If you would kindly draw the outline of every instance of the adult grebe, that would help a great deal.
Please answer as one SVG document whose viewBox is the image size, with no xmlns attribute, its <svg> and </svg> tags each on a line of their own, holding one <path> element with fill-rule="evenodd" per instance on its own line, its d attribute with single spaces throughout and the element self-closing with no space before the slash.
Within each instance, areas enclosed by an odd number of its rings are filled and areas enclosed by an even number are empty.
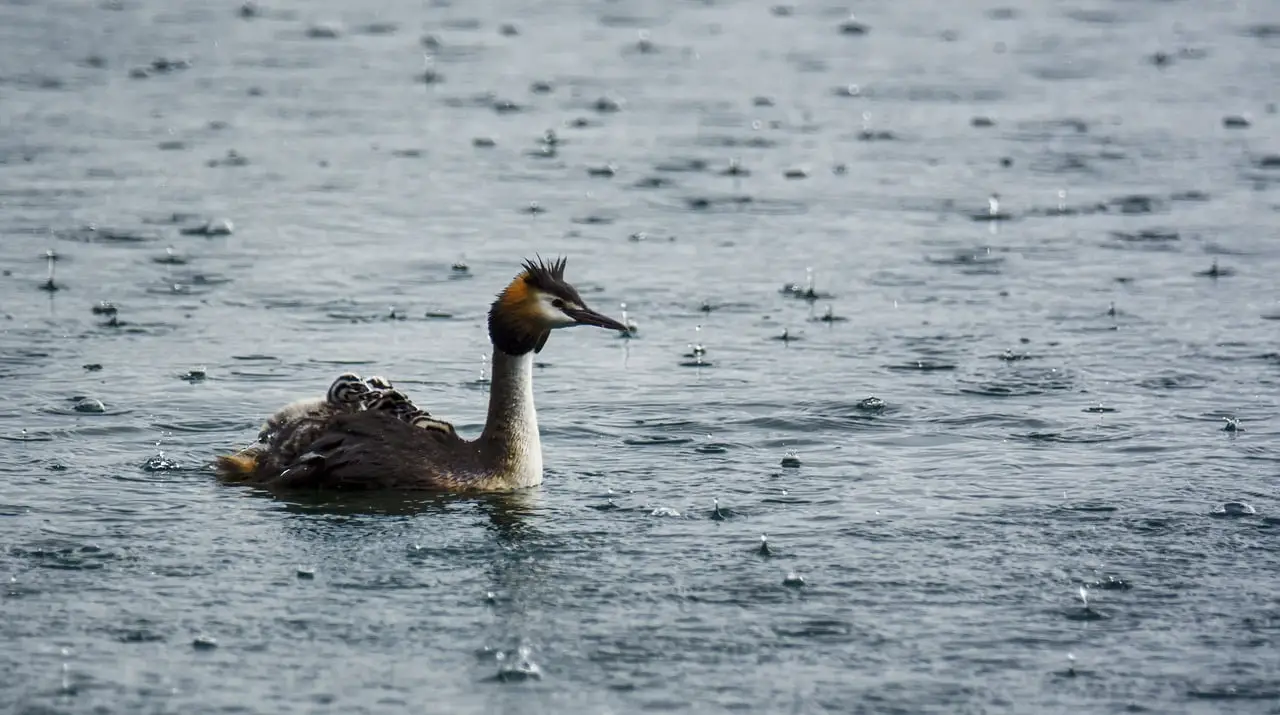
<svg viewBox="0 0 1280 715">
<path fill-rule="evenodd" d="M 542 480 L 542 456 L 532 385 L 533 355 L 543 348 L 552 330 L 585 324 L 625 332 L 626 325 L 590 309 L 572 286 L 564 280 L 565 258 L 554 262 L 526 261 L 520 274 L 495 298 L 487 318 L 493 354 L 488 414 L 482 434 L 473 441 L 459 437 L 451 424 L 432 417 L 380 377 L 363 381 L 351 372 L 334 381 L 325 399 L 297 401 L 268 418 L 257 443 L 233 455 L 217 457 L 217 475 L 224 482 L 284 489 L 307 488 L 338 489 L 405 489 L 459 491 L 504 491 L 539 485 Z"/>
</svg>

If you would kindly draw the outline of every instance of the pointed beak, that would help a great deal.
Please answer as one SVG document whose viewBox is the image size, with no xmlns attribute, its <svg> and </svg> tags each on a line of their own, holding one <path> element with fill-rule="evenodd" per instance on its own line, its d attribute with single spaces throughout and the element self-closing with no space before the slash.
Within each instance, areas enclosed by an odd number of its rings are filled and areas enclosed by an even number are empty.
<svg viewBox="0 0 1280 715">
<path fill-rule="evenodd" d="M 565 313 L 576 321 L 578 325 L 587 325 L 610 329 L 618 331 L 627 331 L 626 326 L 618 321 L 595 311 L 589 308 L 584 308 L 580 310 L 575 309 L 565 310 Z"/>
</svg>

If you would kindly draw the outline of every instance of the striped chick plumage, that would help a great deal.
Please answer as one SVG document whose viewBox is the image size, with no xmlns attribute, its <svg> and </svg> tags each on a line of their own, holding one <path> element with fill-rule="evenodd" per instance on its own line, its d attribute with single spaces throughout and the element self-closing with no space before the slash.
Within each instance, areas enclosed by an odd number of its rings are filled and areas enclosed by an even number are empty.
<svg viewBox="0 0 1280 715">
<path fill-rule="evenodd" d="M 336 378 L 327 391 L 325 397 L 299 400 L 280 409 L 267 420 L 259 431 L 257 442 L 235 454 L 218 457 L 215 465 L 222 479 L 231 482 L 252 482 L 258 474 L 279 470 L 279 465 L 287 464 L 303 457 L 311 445 L 325 430 L 333 418 L 339 415 L 371 410 L 383 412 L 401 422 L 424 429 L 433 430 L 456 440 L 457 434 L 452 424 L 435 418 L 417 406 L 388 380 L 379 376 L 363 378 L 349 371 Z"/>
</svg>

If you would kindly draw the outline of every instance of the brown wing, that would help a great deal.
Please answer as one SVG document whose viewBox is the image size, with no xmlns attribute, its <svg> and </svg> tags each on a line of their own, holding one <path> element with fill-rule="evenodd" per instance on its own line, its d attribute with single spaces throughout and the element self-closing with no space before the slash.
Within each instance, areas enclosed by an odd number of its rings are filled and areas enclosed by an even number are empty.
<svg viewBox="0 0 1280 715">
<path fill-rule="evenodd" d="M 306 450 L 282 462 L 266 485 L 286 489 L 308 488 L 349 490 L 398 489 L 450 490 L 464 488 L 483 472 L 476 445 L 452 433 L 415 427 L 382 410 L 337 414 L 328 420 L 309 443 Z"/>
</svg>

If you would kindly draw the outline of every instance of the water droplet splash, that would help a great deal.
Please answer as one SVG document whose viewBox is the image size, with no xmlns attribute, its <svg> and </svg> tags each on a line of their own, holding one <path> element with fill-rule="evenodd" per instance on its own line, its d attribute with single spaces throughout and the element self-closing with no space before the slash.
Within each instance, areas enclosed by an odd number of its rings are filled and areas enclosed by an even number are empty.
<svg viewBox="0 0 1280 715">
<path fill-rule="evenodd" d="M 71 682 L 68 659 L 71 655 L 71 649 L 64 647 L 59 651 L 63 660 L 60 669 L 60 693 L 70 695 L 76 693 Z"/>
<path fill-rule="evenodd" d="M 73 407 L 74 411 L 81 413 L 92 414 L 101 414 L 106 412 L 106 406 L 102 401 L 95 398 L 85 396 L 77 397 Z"/>
<path fill-rule="evenodd" d="M 143 471 L 151 473 L 159 472 L 172 471 L 181 469 L 181 464 L 176 461 L 166 457 L 164 452 L 158 449 L 156 454 L 148 458 L 142 466 Z"/>
<path fill-rule="evenodd" d="M 619 335 L 623 338 L 628 339 L 635 337 L 638 332 L 638 324 L 628 316 L 626 301 L 620 304 L 621 317 L 620 322 L 625 326 L 625 330 L 621 331 Z"/>
<path fill-rule="evenodd" d="M 1257 509 L 1248 503 L 1237 501 L 1231 501 L 1220 505 L 1211 512 L 1211 516 L 1220 517 L 1242 517 L 1253 516 L 1257 514 Z"/>
<path fill-rule="evenodd" d="M 51 292 L 61 289 L 55 282 L 55 268 L 58 255 L 53 249 L 48 249 L 45 253 L 47 264 L 47 280 L 41 285 L 41 289 Z"/>
<path fill-rule="evenodd" d="M 681 363 L 682 366 L 691 367 L 707 367 L 712 364 L 705 360 L 706 349 L 701 340 L 702 329 L 702 325 L 695 325 L 695 337 L 694 342 L 687 344 L 688 352 L 683 356 L 691 359 Z"/>
<path fill-rule="evenodd" d="M 541 679 L 542 675 L 540 667 L 530 658 L 531 650 L 528 646 L 520 646 L 511 658 L 507 653 L 499 652 L 495 657 L 499 666 L 495 679 L 506 682 L 516 682 Z"/>
<path fill-rule="evenodd" d="M 193 648 L 197 650 L 214 650 L 217 646 L 217 641 L 213 637 L 205 635 L 198 635 L 193 640 Z"/>
<path fill-rule="evenodd" d="M 834 314 L 833 306 L 829 304 L 826 308 L 824 313 L 820 317 L 814 318 L 812 320 L 829 324 L 847 321 L 846 317 Z"/>
</svg>

